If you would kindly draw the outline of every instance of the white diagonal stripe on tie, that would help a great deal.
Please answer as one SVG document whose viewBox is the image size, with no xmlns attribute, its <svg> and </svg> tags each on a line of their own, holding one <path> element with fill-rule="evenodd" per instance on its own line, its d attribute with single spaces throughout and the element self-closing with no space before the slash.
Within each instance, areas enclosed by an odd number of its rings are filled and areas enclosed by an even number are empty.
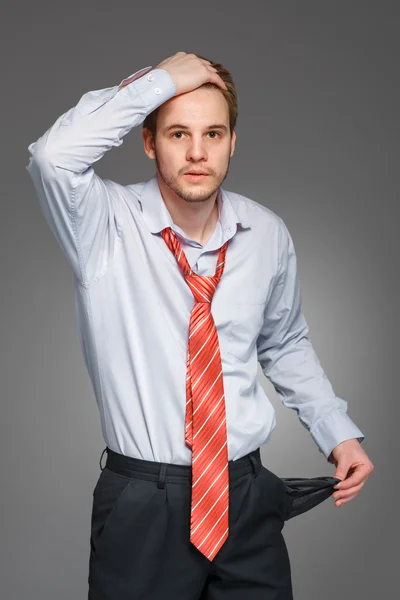
<svg viewBox="0 0 400 600">
<path fill-rule="evenodd" d="M 207 302 L 208 302 L 208 297 L 203 292 L 199 291 L 198 290 L 191 281 L 187 281 L 187 283 L 191 289 L 191 290 L 193 294 L 193 289 L 196 290 L 199 295 Z"/>
<path fill-rule="evenodd" d="M 200 548 L 209 536 L 218 523 L 227 511 L 229 507 L 228 505 L 223 512 L 206 535 L 201 542 L 197 547 L 198 548 Z"/>
<path fill-rule="evenodd" d="M 194 488 L 201 478 L 207 471 L 209 469 L 213 462 L 224 448 L 227 444 L 226 440 L 225 442 L 221 447 L 220 449 L 201 474 L 194 483 L 193 481 L 192 484 L 192 488 Z"/>
<path fill-rule="evenodd" d="M 204 343 L 198 351 L 195 356 L 191 357 L 190 362 L 191 363 L 193 363 L 199 354 L 207 344 L 210 338 L 213 334 L 215 332 L 211 331 Z M 218 349 L 217 350 L 218 352 Z M 214 355 L 215 357 L 215 354 Z"/>
<path fill-rule="evenodd" d="M 202 449 L 192 460 L 192 464 L 198 459 L 215 436 L 219 430 L 222 425 L 224 424 L 225 420 L 225 418 L 223 418 L 220 424 L 205 446 Z"/>
<path fill-rule="evenodd" d="M 222 395 L 222 396 L 218 402 L 215 405 L 211 412 L 207 417 L 203 424 L 196 432 L 193 436 L 193 439 L 197 436 L 206 424 L 207 422 L 218 407 L 222 400 L 224 400 L 224 395 Z"/>
<path fill-rule="evenodd" d="M 193 535 L 194 533 L 203 522 L 214 507 L 218 502 L 222 495 L 225 493 L 229 486 L 229 484 L 227 484 L 227 485 L 222 491 L 220 495 L 206 514 L 203 518 L 196 526 L 191 533 Z"/>
<path fill-rule="evenodd" d="M 193 329 L 190 333 L 189 336 L 189 340 L 195 332 L 196 332 L 199 327 L 201 327 L 205 320 L 206 320 L 209 318 L 209 314 L 206 314 L 204 318 L 200 321 L 199 322 Z"/>
<path fill-rule="evenodd" d="M 194 282 L 190 281 L 187 281 L 188 285 L 192 288 L 196 290 L 203 298 L 208 301 L 208 296 L 203 294 L 195 285 Z M 211 280 L 210 282 L 212 286 L 213 285 L 215 291 L 216 286 Z"/>
<path fill-rule="evenodd" d="M 223 539 L 227 532 L 228 532 L 229 528 L 227 528 L 223 534 L 219 539 L 212 549 L 209 555 L 210 557 L 213 553 L 214 549 L 218 546 L 221 539 Z"/>
<path fill-rule="evenodd" d="M 221 370 L 217 377 L 205 395 L 199 403 L 195 410 L 194 410 L 193 414 L 195 414 L 197 410 L 201 407 L 203 403 L 206 399 L 208 395 L 215 385 L 219 379 L 222 373 L 222 370 Z"/>
<path fill-rule="evenodd" d="M 202 372 L 194 383 L 192 383 L 192 391 L 196 386 L 197 384 L 201 379 L 209 366 L 213 361 L 214 357 L 215 357 L 219 350 L 218 345 L 212 357 L 209 362 L 204 369 L 203 372 Z M 194 358 L 193 361 L 191 358 L 190 363 L 192 363 L 194 362 Z"/>
<path fill-rule="evenodd" d="M 198 501 L 192 508 L 193 512 L 195 509 L 202 501 L 206 496 L 209 491 L 214 485 L 219 478 L 225 473 L 225 466 L 220 472 L 219 474 L 213 481 L 209 486 L 202 496 Z"/>
</svg>

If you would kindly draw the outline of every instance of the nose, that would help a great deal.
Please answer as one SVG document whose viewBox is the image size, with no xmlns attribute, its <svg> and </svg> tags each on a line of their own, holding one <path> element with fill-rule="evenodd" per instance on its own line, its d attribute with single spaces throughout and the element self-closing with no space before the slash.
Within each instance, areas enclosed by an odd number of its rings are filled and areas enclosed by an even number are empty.
<svg viewBox="0 0 400 600">
<path fill-rule="evenodd" d="M 187 152 L 187 157 L 186 155 L 187 160 L 195 160 L 197 161 L 203 159 L 203 160 L 208 158 L 206 148 L 201 136 L 197 137 L 198 136 L 193 136 L 189 145 Z"/>
</svg>

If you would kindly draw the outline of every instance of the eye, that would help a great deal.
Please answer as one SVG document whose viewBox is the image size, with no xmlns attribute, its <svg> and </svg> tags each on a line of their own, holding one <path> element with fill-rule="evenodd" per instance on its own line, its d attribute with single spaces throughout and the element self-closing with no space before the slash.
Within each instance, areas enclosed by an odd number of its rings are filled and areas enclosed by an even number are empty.
<svg viewBox="0 0 400 600">
<path fill-rule="evenodd" d="M 215 131 L 211 131 L 208 133 L 212 134 L 216 134 L 214 138 L 214 136 L 211 138 L 214 139 L 218 136 L 221 137 L 221 134 L 219 132 Z M 178 135 L 183 134 L 183 132 L 179 131 L 172 134 L 172 137 L 174 137 Z M 183 139 L 181 138 L 174 138 L 177 139 Z"/>
</svg>

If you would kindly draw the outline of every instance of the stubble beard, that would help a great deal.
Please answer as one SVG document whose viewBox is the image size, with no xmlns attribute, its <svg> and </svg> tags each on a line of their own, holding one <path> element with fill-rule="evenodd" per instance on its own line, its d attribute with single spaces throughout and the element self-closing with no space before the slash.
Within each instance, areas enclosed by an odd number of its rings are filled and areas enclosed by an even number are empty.
<svg viewBox="0 0 400 600">
<path fill-rule="evenodd" d="M 180 177 L 175 177 L 167 172 L 159 161 L 156 154 L 155 159 L 159 173 L 163 180 L 179 197 L 188 202 L 203 202 L 208 200 L 218 189 L 226 178 L 229 170 L 230 162 L 230 155 L 228 158 L 228 164 L 225 172 L 217 175 L 219 176 L 209 175 L 208 177 L 213 179 L 214 183 L 211 188 L 207 186 L 206 188 L 197 187 L 183 186 L 179 183 Z"/>
</svg>

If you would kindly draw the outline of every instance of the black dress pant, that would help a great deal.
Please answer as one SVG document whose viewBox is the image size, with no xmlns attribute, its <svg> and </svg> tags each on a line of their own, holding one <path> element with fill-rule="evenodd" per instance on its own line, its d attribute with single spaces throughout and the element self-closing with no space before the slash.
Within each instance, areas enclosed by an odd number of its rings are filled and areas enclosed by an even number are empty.
<svg viewBox="0 0 400 600">
<path fill-rule="evenodd" d="M 229 537 L 211 562 L 190 542 L 191 466 L 169 464 L 140 460 L 118 454 L 107 448 L 107 460 L 94 489 L 91 525 L 89 570 L 89 600 L 293 600 L 290 561 L 282 531 L 289 509 L 289 497 L 282 479 L 262 465 L 259 449 L 235 461 L 229 461 Z"/>
</svg>

